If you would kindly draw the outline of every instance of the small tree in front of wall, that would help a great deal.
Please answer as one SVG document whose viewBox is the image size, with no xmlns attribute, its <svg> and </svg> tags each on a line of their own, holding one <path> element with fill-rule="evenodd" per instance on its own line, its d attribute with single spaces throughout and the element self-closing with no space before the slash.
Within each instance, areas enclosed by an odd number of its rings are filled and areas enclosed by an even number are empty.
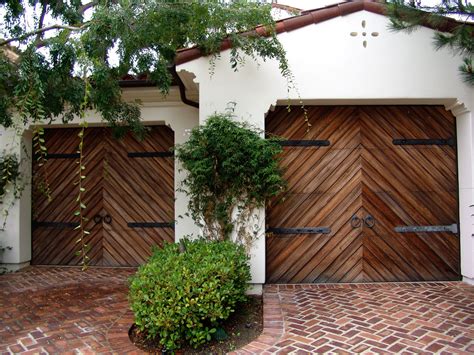
<svg viewBox="0 0 474 355">
<path fill-rule="evenodd" d="M 187 174 L 181 189 L 189 196 L 189 213 L 195 222 L 202 227 L 204 236 L 213 240 L 233 240 L 244 245 L 249 249 L 254 239 L 258 237 L 259 226 L 258 219 L 258 208 L 264 207 L 266 201 L 285 190 L 286 185 L 278 157 L 282 150 L 281 146 L 276 139 L 264 139 L 259 131 L 247 124 L 235 121 L 232 112 L 211 115 L 204 124 L 193 130 L 188 141 L 176 147 L 176 154 Z"/>
</svg>

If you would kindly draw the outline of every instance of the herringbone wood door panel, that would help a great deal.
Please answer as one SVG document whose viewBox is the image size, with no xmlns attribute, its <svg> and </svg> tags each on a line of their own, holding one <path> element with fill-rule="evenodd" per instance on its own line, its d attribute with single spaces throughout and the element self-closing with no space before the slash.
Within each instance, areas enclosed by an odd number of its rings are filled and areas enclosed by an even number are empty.
<svg viewBox="0 0 474 355">
<path fill-rule="evenodd" d="M 395 146 L 392 139 L 442 139 L 454 137 L 454 118 L 440 107 L 368 106 L 339 106 L 309 107 L 308 116 L 311 127 L 309 134 L 305 133 L 306 124 L 300 110 L 294 109 L 289 112 L 284 108 L 277 108 L 266 120 L 267 133 L 281 136 L 288 140 L 328 140 L 330 146 L 289 146 L 284 148 L 281 165 L 286 169 L 285 177 L 289 184 L 289 192 L 271 202 L 267 210 L 267 228 L 327 227 L 331 231 L 326 234 L 286 234 L 270 233 L 267 237 L 267 282 L 353 282 L 376 281 L 439 280 L 457 279 L 459 274 L 459 243 L 457 235 L 449 233 L 396 233 L 393 228 L 400 226 L 450 225 L 457 222 L 456 154 L 453 146 Z M 375 218 L 375 224 L 370 229 L 364 221 L 368 216 Z M 352 217 L 357 219 L 351 224 Z"/>
<path fill-rule="evenodd" d="M 174 141 L 174 133 L 167 126 L 153 126 L 144 141 L 137 141 L 132 135 L 128 135 L 122 140 L 113 139 L 110 130 L 105 128 L 86 128 L 85 141 L 86 190 L 85 198 L 87 222 L 86 227 L 91 233 L 85 241 L 91 248 L 88 254 L 91 265 L 114 266 L 134 266 L 143 263 L 149 257 L 152 246 L 161 246 L 164 241 L 174 241 L 173 223 L 174 217 L 174 163 L 169 151 Z M 78 232 L 73 230 L 78 221 L 75 216 L 77 188 L 74 184 L 76 178 L 77 162 L 78 129 L 46 129 L 45 135 L 49 158 L 45 168 L 34 164 L 35 178 L 42 175 L 35 172 L 46 170 L 51 190 L 52 201 L 48 202 L 47 198 L 36 189 L 33 198 L 33 223 L 32 248 L 34 264 L 79 265 L 80 259 L 76 256 Z M 136 225 L 145 221 L 146 225 Z"/>
<path fill-rule="evenodd" d="M 45 166 L 39 167 L 38 162 L 34 160 L 33 169 L 33 198 L 32 263 L 37 264 L 78 265 L 81 260 L 75 253 L 79 248 L 75 241 L 79 238 L 79 232 L 73 230 L 79 219 L 73 215 L 78 206 L 76 200 L 78 193 L 78 189 L 76 185 L 78 166 L 77 161 L 78 138 L 79 129 L 68 128 L 64 129 L 45 129 L 45 139 L 49 157 Z M 86 224 L 86 228 L 91 234 L 85 238 L 85 242 L 90 246 L 89 256 L 91 265 L 102 265 L 102 240 L 103 232 L 102 225 L 94 223 L 92 217 L 102 211 L 103 205 L 102 193 L 103 189 L 101 171 L 105 151 L 102 138 L 103 134 L 102 129 L 87 129 L 84 138 L 84 164 L 87 168 L 86 172 L 87 178 L 84 183 L 87 191 L 84 202 L 88 208 L 87 213 L 89 220 Z M 51 202 L 46 195 L 39 192 L 38 185 L 44 183 L 46 175 L 51 192 Z"/>
<path fill-rule="evenodd" d="M 162 246 L 164 241 L 173 243 L 174 237 L 173 223 L 174 219 L 174 163 L 172 155 L 161 157 L 130 157 L 128 153 L 137 154 L 160 152 L 165 153 L 170 151 L 174 142 L 174 133 L 170 128 L 162 126 L 158 129 L 151 130 L 146 140 L 139 142 L 130 133 L 122 140 L 118 141 L 109 134 L 105 136 L 107 151 L 105 162 L 107 166 L 104 176 L 104 208 L 113 220 L 110 224 L 105 223 L 104 244 L 104 265 L 136 265 L 143 264 L 149 256 L 152 246 Z M 168 223 L 169 227 L 131 227 L 130 223 Z"/>
</svg>

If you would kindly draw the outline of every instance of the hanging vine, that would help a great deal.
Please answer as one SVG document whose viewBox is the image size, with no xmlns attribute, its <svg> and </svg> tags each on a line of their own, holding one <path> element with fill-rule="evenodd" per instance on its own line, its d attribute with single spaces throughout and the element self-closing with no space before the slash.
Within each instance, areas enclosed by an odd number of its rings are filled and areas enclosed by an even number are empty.
<svg viewBox="0 0 474 355">
<path fill-rule="evenodd" d="M 33 135 L 32 139 L 33 143 L 33 155 L 37 161 L 38 165 L 38 169 L 35 178 L 34 176 L 34 181 L 36 181 L 34 188 L 47 198 L 50 203 L 52 199 L 47 167 L 46 165 L 48 157 L 47 156 L 47 149 L 45 141 L 44 132 L 44 128 L 36 126 L 33 129 Z"/>
<path fill-rule="evenodd" d="M 6 224 L 10 209 L 14 203 L 16 198 L 20 196 L 24 188 L 24 187 L 20 180 L 21 175 L 20 168 L 20 163 L 16 155 L 4 152 L 4 153 L 0 155 L 0 203 L 3 207 L 2 212 L 2 219 L 0 231 L 5 231 Z"/>
<path fill-rule="evenodd" d="M 90 85 L 86 77 L 85 81 L 85 86 L 84 97 L 80 112 L 80 131 L 78 134 L 79 139 L 78 150 L 79 158 L 77 162 L 77 180 L 75 183 L 78 189 L 78 194 L 76 199 L 77 209 L 73 214 L 79 218 L 79 224 L 75 228 L 79 233 L 79 237 L 75 243 L 79 245 L 79 249 L 75 254 L 80 257 L 80 263 L 83 270 L 87 269 L 89 260 L 88 251 L 90 250 L 90 246 L 86 243 L 86 239 L 90 232 L 86 228 L 86 224 L 89 220 L 85 215 L 85 211 L 87 207 L 84 202 L 84 196 L 86 192 L 85 181 L 87 177 L 85 174 L 86 167 L 84 164 L 84 140 L 86 128 L 88 127 L 88 123 L 85 117 L 85 111 L 87 107 L 90 93 Z"/>
</svg>

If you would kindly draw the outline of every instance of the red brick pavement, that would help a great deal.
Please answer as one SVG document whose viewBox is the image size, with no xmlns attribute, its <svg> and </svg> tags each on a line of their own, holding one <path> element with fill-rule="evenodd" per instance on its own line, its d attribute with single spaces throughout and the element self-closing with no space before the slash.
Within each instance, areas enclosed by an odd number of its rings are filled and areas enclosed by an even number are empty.
<svg viewBox="0 0 474 355">
<path fill-rule="evenodd" d="M 129 310 L 127 299 L 127 278 L 136 271 L 132 269 L 91 268 L 84 272 L 77 268 L 41 267 L 30 267 L 17 273 L 0 276 L 0 353 L 51 354 L 66 353 L 115 353 L 138 352 L 128 339 L 128 329 L 133 321 L 133 316 Z"/>
<path fill-rule="evenodd" d="M 415 353 L 474 353 L 474 287 L 458 282 L 443 283 L 326 285 L 270 285 L 265 287 L 264 300 L 264 332 L 258 339 L 236 352 L 241 354 L 256 353 L 305 353 L 326 352 L 349 353 L 359 352 L 388 353 L 404 352 Z M 133 320 L 127 301 L 127 278 L 134 273 L 134 269 L 91 268 L 85 273 L 76 268 L 42 267 L 30 267 L 18 273 L 0 276 L 0 353 L 138 353 L 137 349 L 128 341 L 127 331 Z"/>
<path fill-rule="evenodd" d="M 256 353 L 268 354 L 275 353 L 323 353 L 327 352 L 348 353 L 439 353 L 474 354 L 474 287 L 460 282 L 441 283 L 409 283 L 314 285 L 270 285 L 265 287 L 264 310 L 264 334 L 255 341 L 235 353 L 241 354 Z"/>
</svg>

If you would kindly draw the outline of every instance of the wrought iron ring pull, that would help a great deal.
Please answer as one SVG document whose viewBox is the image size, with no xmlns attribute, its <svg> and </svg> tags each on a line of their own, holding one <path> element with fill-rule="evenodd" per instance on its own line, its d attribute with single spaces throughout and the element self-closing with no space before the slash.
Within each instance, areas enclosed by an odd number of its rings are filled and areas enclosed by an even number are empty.
<svg viewBox="0 0 474 355">
<path fill-rule="evenodd" d="M 369 215 L 364 219 L 364 224 L 369 228 L 373 228 L 375 224 L 375 220 L 373 216 Z"/>
<path fill-rule="evenodd" d="M 105 218 L 103 218 L 105 223 L 110 224 L 111 224 L 112 220 L 112 217 L 111 216 L 107 214 L 107 215 L 103 217 Z"/>
<path fill-rule="evenodd" d="M 93 219 L 96 224 L 97 224 L 101 223 L 103 218 L 102 217 L 102 216 L 98 214 L 94 216 Z"/>
<path fill-rule="evenodd" d="M 350 222 L 352 227 L 355 228 L 359 228 L 362 224 L 362 220 L 358 217 L 356 216 L 358 215 L 353 215 Z"/>
</svg>

